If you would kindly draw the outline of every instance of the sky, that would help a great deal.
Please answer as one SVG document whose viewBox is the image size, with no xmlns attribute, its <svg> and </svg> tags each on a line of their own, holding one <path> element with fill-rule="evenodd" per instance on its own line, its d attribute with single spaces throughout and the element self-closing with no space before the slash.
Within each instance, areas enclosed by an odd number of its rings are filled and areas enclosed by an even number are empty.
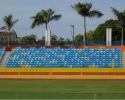
<svg viewBox="0 0 125 100">
<path fill-rule="evenodd" d="M 111 9 L 110 7 L 116 8 L 117 10 L 121 11 L 125 10 L 125 0 L 0 0 L 0 27 L 5 26 L 5 24 L 3 20 L 3 17 L 8 15 L 11 14 L 13 15 L 13 20 L 19 19 L 19 21 L 14 25 L 12 29 L 14 29 L 16 32 L 18 37 L 22 37 L 28 35 L 35 34 L 37 37 L 37 39 L 41 39 L 43 35 L 44 37 L 45 35 L 45 25 L 38 26 L 33 29 L 30 28 L 31 25 L 33 21 L 34 20 L 30 19 L 31 16 L 35 16 L 37 13 L 43 9 L 48 9 L 50 8 L 54 10 L 55 12 L 55 14 L 61 14 L 62 16 L 60 20 L 58 21 L 53 21 L 49 22 L 48 27 L 49 30 L 51 30 L 51 34 L 57 35 L 59 37 L 67 38 L 71 39 L 72 38 L 71 31 L 73 30 L 71 26 L 72 25 L 74 25 L 74 32 L 75 36 L 78 34 L 83 34 L 84 30 L 83 26 L 84 22 L 84 20 L 82 16 L 78 15 L 78 14 L 72 7 L 71 9 L 71 5 L 77 4 L 79 2 L 85 3 L 86 2 L 90 3 L 91 1 L 92 5 L 93 5 L 91 10 L 96 10 L 94 9 L 101 11 L 104 15 L 100 18 L 87 18 L 86 20 L 87 32 L 91 30 L 95 31 L 94 30 L 98 27 L 98 25 L 103 23 L 107 20 L 112 19 L 116 19 L 111 11 Z"/>
</svg>

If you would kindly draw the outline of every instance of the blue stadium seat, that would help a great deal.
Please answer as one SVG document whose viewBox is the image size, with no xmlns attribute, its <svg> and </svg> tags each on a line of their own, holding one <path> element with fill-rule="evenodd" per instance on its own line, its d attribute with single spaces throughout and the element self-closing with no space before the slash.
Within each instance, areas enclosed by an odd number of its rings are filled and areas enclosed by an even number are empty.
<svg viewBox="0 0 125 100">
<path fill-rule="evenodd" d="M 47 68 L 57 68 L 61 67 L 72 68 L 79 68 L 86 67 L 90 68 L 94 65 L 97 68 L 106 68 L 104 67 L 120 68 L 121 66 L 121 50 L 117 48 L 111 49 L 102 48 L 96 49 L 91 49 L 88 47 L 87 47 L 83 49 L 75 49 L 75 47 L 71 47 L 67 49 L 61 49 L 60 47 L 56 47 L 52 49 L 48 49 L 44 47 L 41 47 L 38 49 L 34 47 L 32 47 L 28 49 L 22 49 L 19 47 L 16 48 L 16 50 L 13 51 L 8 62 L 7 67 L 16 67 L 21 66 L 22 68 L 26 66 L 26 65 L 30 68 L 36 68 L 40 66 Z M 1 49 L 0 51 L 1 53 Z"/>
</svg>

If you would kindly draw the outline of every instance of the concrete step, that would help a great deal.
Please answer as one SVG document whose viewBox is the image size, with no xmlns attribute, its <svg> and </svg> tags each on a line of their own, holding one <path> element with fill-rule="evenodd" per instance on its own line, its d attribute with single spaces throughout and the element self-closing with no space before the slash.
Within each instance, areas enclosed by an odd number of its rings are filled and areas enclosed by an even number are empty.
<svg viewBox="0 0 125 100">
<path fill-rule="evenodd" d="M 121 56 L 122 58 L 121 57 L 122 61 L 122 67 L 125 68 L 125 52 L 123 52 Z"/>
<path fill-rule="evenodd" d="M 11 54 L 11 52 L 5 52 L 5 53 L 1 61 L 0 66 L 2 67 L 6 67 L 7 64 Z"/>
</svg>

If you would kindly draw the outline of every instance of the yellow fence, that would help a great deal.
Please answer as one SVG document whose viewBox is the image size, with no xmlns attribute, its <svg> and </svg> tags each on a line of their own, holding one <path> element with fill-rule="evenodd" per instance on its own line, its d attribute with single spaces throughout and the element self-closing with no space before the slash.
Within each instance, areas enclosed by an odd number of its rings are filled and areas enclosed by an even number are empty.
<svg viewBox="0 0 125 100">
<path fill-rule="evenodd" d="M 102 69 L 96 68 L 0 68 L 0 79 L 124 79 L 125 81 L 125 68 L 100 68 Z"/>
<path fill-rule="evenodd" d="M 0 72 L 125 72 L 125 68 L 0 68 Z"/>
</svg>

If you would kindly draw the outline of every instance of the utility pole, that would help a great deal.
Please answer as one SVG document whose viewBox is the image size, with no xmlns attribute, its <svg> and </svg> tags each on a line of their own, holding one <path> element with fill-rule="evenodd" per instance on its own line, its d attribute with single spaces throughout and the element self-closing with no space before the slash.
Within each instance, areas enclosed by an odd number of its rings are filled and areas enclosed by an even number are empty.
<svg viewBox="0 0 125 100">
<path fill-rule="evenodd" d="M 27 30 L 31 30 L 26 28 L 23 30 L 26 30 L 26 37 L 27 35 Z"/>
</svg>

